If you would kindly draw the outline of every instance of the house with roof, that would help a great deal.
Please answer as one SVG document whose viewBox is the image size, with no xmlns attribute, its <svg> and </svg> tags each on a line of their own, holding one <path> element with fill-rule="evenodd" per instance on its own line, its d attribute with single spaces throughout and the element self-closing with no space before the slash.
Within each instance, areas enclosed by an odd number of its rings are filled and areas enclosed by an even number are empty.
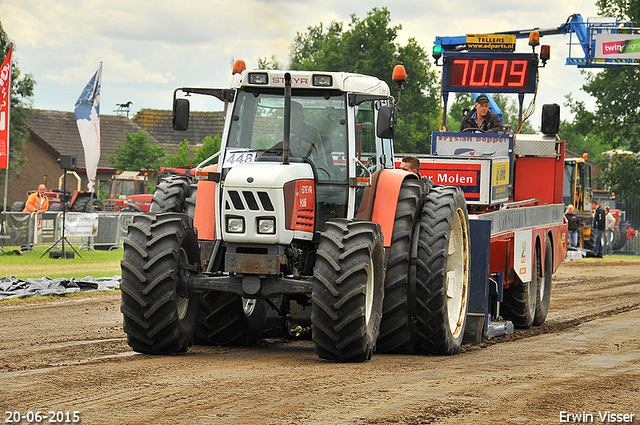
<svg viewBox="0 0 640 425">
<path fill-rule="evenodd" d="M 27 162 L 9 182 L 7 202 L 9 206 L 18 201 L 24 202 L 28 192 L 37 188 L 42 182 L 49 188 L 58 187 L 59 179 L 63 174 L 58 162 L 59 155 L 75 155 L 77 159 L 76 174 L 81 177 L 81 189 L 86 190 L 88 182 L 84 157 L 84 151 L 78 130 L 74 112 L 34 109 L 25 122 L 29 134 L 21 153 L 22 158 L 26 158 Z M 191 112 L 189 129 L 185 132 L 174 131 L 172 127 L 172 110 L 141 109 L 132 119 L 122 115 L 101 115 L 100 119 L 101 151 L 96 180 L 108 180 L 116 171 L 106 157 L 115 156 L 115 148 L 126 141 L 126 132 L 132 133 L 146 132 L 154 143 L 161 145 L 168 156 L 177 153 L 179 144 L 187 139 L 192 147 L 200 145 L 207 136 L 215 137 L 222 134 L 224 123 L 223 112 Z M 67 188 L 77 189 L 76 178 L 67 176 Z"/>
<path fill-rule="evenodd" d="M 39 184 L 43 183 L 49 188 L 56 188 L 63 171 L 58 162 L 60 155 L 77 155 L 77 167 L 75 171 L 81 178 L 81 190 L 86 190 L 88 182 L 84 157 L 84 150 L 77 127 L 75 112 L 33 109 L 31 115 L 26 118 L 25 125 L 28 130 L 28 135 L 21 153 L 22 158 L 26 158 L 27 162 L 10 181 L 7 196 L 8 206 L 18 201 L 25 202 L 28 192 L 37 188 Z M 127 117 L 115 115 L 101 115 L 100 120 L 101 146 L 101 153 L 96 178 L 98 180 L 108 180 L 116 171 L 106 157 L 115 155 L 115 150 L 119 143 L 124 144 L 126 132 L 133 133 L 138 133 L 145 130 Z M 75 177 L 67 176 L 67 188 L 77 189 Z M 153 136 L 149 137 L 157 143 Z"/>
<path fill-rule="evenodd" d="M 214 138 L 222 135 L 224 124 L 224 116 L 222 111 L 214 111 L 206 112 L 190 111 L 189 126 L 187 131 L 174 131 L 172 125 L 173 119 L 171 110 L 165 110 L 149 109 L 143 108 L 135 114 L 132 120 L 138 125 L 149 133 L 164 148 L 166 155 L 172 155 L 176 154 L 180 144 L 185 140 L 188 140 L 191 147 L 201 146 L 204 139 L 208 136 Z"/>
</svg>

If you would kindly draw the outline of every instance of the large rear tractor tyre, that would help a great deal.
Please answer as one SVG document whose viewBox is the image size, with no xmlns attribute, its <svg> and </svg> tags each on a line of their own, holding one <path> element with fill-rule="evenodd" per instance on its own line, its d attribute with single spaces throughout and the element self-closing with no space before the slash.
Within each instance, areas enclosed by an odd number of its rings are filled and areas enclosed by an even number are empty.
<svg viewBox="0 0 640 425">
<path fill-rule="evenodd" d="M 192 222 L 185 214 L 148 214 L 136 216 L 128 231 L 128 237 L 124 244 L 121 291 L 122 295 L 121 310 L 124 317 L 123 325 L 129 345 L 136 351 L 151 354 L 160 354 L 185 352 L 191 344 L 195 330 L 199 300 L 198 294 L 185 294 L 181 274 L 182 269 L 199 270 L 200 260 L 198 244 Z"/>
<path fill-rule="evenodd" d="M 533 272 L 537 274 L 538 278 L 538 284 L 536 305 L 536 309 L 533 324 L 535 326 L 540 326 L 545 322 L 550 302 L 553 268 L 553 247 L 551 239 L 547 237 L 544 261 L 544 276 L 542 276 L 542 272 L 541 265 L 539 261 L 540 257 L 536 255 L 538 262 L 534 266 Z"/>
<path fill-rule="evenodd" d="M 469 226 L 465 200 L 462 192 L 458 187 L 448 186 L 438 186 L 431 189 L 425 200 L 422 212 L 418 243 L 416 274 L 416 341 L 418 351 L 441 355 L 451 355 L 459 352 L 465 331 L 469 298 L 470 255 L 469 246 Z"/>
<path fill-rule="evenodd" d="M 193 218 L 195 217 L 196 201 L 197 199 L 198 185 L 197 181 L 190 184 L 188 195 L 185 200 L 184 207 L 185 213 L 189 216 Z"/>
<path fill-rule="evenodd" d="M 537 247 L 535 251 L 532 272 L 532 281 L 525 283 L 519 281 L 517 285 L 511 286 L 504 291 L 504 301 L 502 304 L 502 311 L 505 318 L 511 320 L 516 328 L 527 329 L 533 326 L 537 308 L 539 296 L 538 288 L 540 285 L 541 273 L 540 268 L 541 256 L 540 251 Z"/>
<path fill-rule="evenodd" d="M 17 201 L 11 205 L 10 212 L 21 212 L 24 210 L 25 206 L 25 202 Z"/>
<path fill-rule="evenodd" d="M 384 257 L 382 236 L 379 224 L 366 221 L 337 219 L 325 223 L 325 230 L 321 233 L 314 271 L 311 318 L 313 328 L 312 335 L 316 353 L 322 358 L 335 361 L 365 361 L 371 358 L 377 340 L 382 312 L 384 289 Z"/>
<path fill-rule="evenodd" d="M 64 209 L 64 205 L 61 203 L 58 202 L 54 203 L 50 203 L 49 206 L 48 212 L 62 212 Z"/>
<path fill-rule="evenodd" d="M 379 337 L 376 345 L 377 351 L 381 353 L 410 354 L 414 353 L 415 343 L 412 314 L 415 309 L 415 278 L 411 278 L 411 255 L 414 239 L 414 233 L 424 200 L 425 186 L 417 180 L 408 179 L 403 182 L 399 194 L 390 248 L 386 252 L 386 264 L 385 291 Z"/>
<path fill-rule="evenodd" d="M 190 193 L 191 177 L 182 175 L 169 175 L 161 180 L 156 189 L 152 198 L 152 202 L 150 208 L 150 212 L 176 212 L 181 213 L 185 212 L 186 206 L 186 200 Z"/>
<path fill-rule="evenodd" d="M 581 229 L 581 234 L 583 242 L 582 248 L 589 250 L 593 250 L 593 249 L 595 245 L 595 241 L 594 232 L 592 228 L 590 230 L 590 234 L 589 238 L 584 238 L 584 234 L 582 226 Z"/>
<path fill-rule="evenodd" d="M 103 211 L 104 209 L 101 201 L 97 198 L 89 196 L 84 196 L 76 199 L 71 208 L 71 212 L 84 212 L 89 213 L 97 211 Z"/>
<path fill-rule="evenodd" d="M 200 303 L 200 310 L 196 332 L 195 343 L 206 345 L 235 346 L 254 346 L 260 340 L 266 319 L 266 301 L 258 299 L 245 299 L 235 294 L 215 291 L 209 291 L 202 296 Z"/>
<path fill-rule="evenodd" d="M 623 249 L 626 244 L 626 235 L 623 234 L 618 226 L 614 226 L 612 229 L 612 240 L 611 242 L 613 251 L 617 251 Z"/>
</svg>

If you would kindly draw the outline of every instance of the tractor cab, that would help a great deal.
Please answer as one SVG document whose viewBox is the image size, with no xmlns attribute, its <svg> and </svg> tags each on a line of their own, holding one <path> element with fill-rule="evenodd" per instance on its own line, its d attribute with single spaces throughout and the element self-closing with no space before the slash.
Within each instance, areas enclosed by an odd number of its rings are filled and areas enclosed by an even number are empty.
<svg viewBox="0 0 640 425">
<path fill-rule="evenodd" d="M 222 197 L 223 210 L 233 222 L 249 210 L 261 217 L 274 215 L 271 208 L 279 202 L 274 197 L 283 196 L 287 215 L 276 220 L 282 227 L 283 233 L 273 230 L 274 235 L 286 235 L 285 240 L 274 236 L 268 237 L 279 243 L 289 243 L 294 231 L 313 232 L 322 230 L 322 224 L 333 218 L 354 218 L 359 210 L 365 188 L 370 186 L 373 173 L 386 168 L 394 168 L 392 139 L 395 128 L 395 108 L 388 86 L 377 78 L 345 73 L 318 73 L 302 71 L 246 70 L 235 75 L 230 89 L 209 89 L 208 93 L 225 100 L 230 111 L 227 116 L 228 121 L 219 155 L 218 171 L 225 188 Z M 184 98 L 176 98 L 174 128 L 179 129 L 188 125 L 188 101 Z M 226 242 L 237 239 L 228 227 L 222 227 Z M 184 93 L 202 93 L 201 89 L 181 88 Z M 237 238 L 246 241 L 246 235 L 243 227 Z M 305 239 L 311 238 L 311 234 L 297 233 Z"/>
</svg>

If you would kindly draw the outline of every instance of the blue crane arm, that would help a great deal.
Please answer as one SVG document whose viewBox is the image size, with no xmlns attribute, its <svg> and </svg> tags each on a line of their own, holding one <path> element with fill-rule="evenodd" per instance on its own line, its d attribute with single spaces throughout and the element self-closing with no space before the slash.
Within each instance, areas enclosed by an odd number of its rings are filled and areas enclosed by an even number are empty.
<svg viewBox="0 0 640 425">
<path fill-rule="evenodd" d="M 558 27 L 544 29 L 536 28 L 498 32 L 494 34 L 514 34 L 518 39 L 527 38 L 532 31 L 537 31 L 541 37 L 548 35 L 560 35 L 569 34 L 571 38 L 575 34 L 584 55 L 583 57 L 573 57 L 571 53 L 571 46 L 576 43 L 569 42 L 569 55 L 566 60 L 566 65 L 576 65 L 579 67 L 601 68 L 635 63 L 632 59 L 602 60 L 595 61 L 594 56 L 596 44 L 595 39 L 592 35 L 606 31 L 606 32 L 615 33 L 621 24 L 632 24 L 628 28 L 633 29 L 633 23 L 627 22 L 620 22 L 613 18 L 610 22 L 597 21 L 593 23 L 585 22 L 580 14 L 573 14 L 567 18 L 566 22 Z M 434 45 L 441 46 L 442 51 L 451 51 L 466 50 L 466 35 L 465 36 L 445 37 L 436 37 Z"/>
</svg>

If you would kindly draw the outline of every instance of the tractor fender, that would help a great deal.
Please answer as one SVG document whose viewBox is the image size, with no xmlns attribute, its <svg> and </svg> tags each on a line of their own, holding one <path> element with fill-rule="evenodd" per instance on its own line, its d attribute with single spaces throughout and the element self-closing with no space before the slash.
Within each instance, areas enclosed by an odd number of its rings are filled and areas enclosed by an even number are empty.
<svg viewBox="0 0 640 425">
<path fill-rule="evenodd" d="M 194 216 L 194 226 L 198 231 L 198 239 L 203 240 L 216 240 L 215 229 L 215 196 L 216 182 L 205 180 L 198 181 L 198 188 Z M 218 168 L 217 164 L 204 167 L 203 171 L 217 172 Z"/>
<path fill-rule="evenodd" d="M 397 206 L 397 202 L 402 184 L 405 179 L 418 179 L 417 174 L 398 169 L 383 169 L 374 173 L 371 180 L 371 186 L 366 188 L 356 218 L 372 221 L 380 224 L 383 235 L 383 247 L 390 248 Z"/>
</svg>

